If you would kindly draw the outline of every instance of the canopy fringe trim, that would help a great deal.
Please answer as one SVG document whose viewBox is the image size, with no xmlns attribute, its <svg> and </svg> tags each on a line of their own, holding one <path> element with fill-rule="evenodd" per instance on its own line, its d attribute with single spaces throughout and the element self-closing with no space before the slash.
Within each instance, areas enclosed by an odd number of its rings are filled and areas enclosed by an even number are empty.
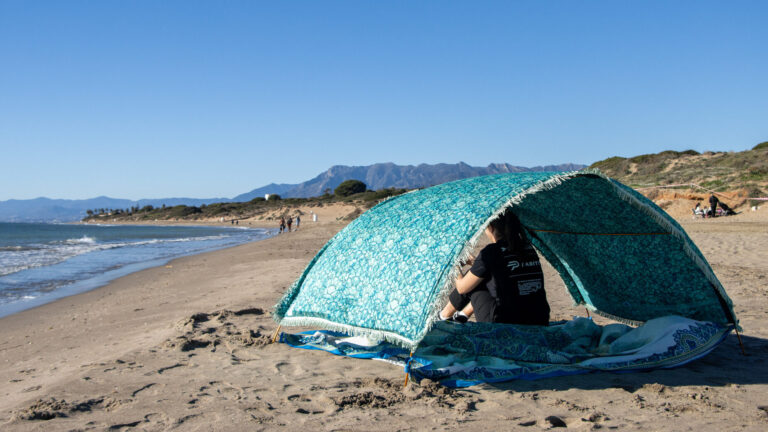
<svg viewBox="0 0 768 432">
<path fill-rule="evenodd" d="M 350 325 L 342 324 L 317 317 L 286 317 L 281 319 L 281 325 L 294 326 L 301 326 L 305 327 L 316 326 L 333 331 L 345 333 L 354 336 L 366 337 L 377 342 L 385 341 L 414 349 L 418 343 L 400 335 L 389 331 L 377 329 L 369 329 Z"/>
<path fill-rule="evenodd" d="M 591 305 L 584 303 L 583 306 L 592 313 L 617 322 L 628 325 L 637 327 L 643 325 L 644 321 L 633 320 L 621 317 L 604 312 L 598 309 Z"/>
</svg>

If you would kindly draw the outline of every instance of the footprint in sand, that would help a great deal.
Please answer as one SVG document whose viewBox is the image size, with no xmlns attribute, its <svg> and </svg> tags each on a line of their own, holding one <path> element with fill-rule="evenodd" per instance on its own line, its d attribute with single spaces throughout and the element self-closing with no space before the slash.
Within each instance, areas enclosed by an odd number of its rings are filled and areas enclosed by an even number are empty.
<svg viewBox="0 0 768 432">
<path fill-rule="evenodd" d="M 218 400 L 248 400 L 249 398 L 246 392 L 250 387 L 240 387 L 228 382 L 216 381 L 210 381 L 208 384 L 200 387 L 198 393 L 194 396 L 195 403 L 200 402 L 204 402 L 212 398 Z M 193 402 L 191 401 L 187 403 L 193 404 Z"/>
<path fill-rule="evenodd" d="M 286 372 L 285 369 L 290 366 L 287 362 L 280 361 L 278 362 L 273 364 L 273 368 L 275 369 L 275 372 L 281 375 L 285 375 Z"/>
<path fill-rule="evenodd" d="M 186 364 L 180 363 L 176 363 L 171 365 L 163 367 L 162 367 L 153 372 L 150 372 L 144 375 L 152 375 L 153 373 L 162 374 L 166 372 L 167 371 L 181 367 L 186 366 Z"/>
<path fill-rule="evenodd" d="M 131 397 L 135 397 L 140 393 L 153 387 L 157 385 L 157 383 L 149 383 L 135 390 L 131 393 Z M 156 394 L 156 391 L 152 393 Z"/>
<path fill-rule="evenodd" d="M 311 414 L 313 415 L 326 413 L 322 403 L 321 405 L 305 394 L 294 394 L 287 397 L 288 404 L 295 408 L 295 412 L 301 414 Z"/>
<path fill-rule="evenodd" d="M 259 308 L 250 308 L 236 311 L 223 310 L 212 313 L 197 313 L 177 323 L 175 327 L 185 333 L 181 336 L 168 340 L 163 344 L 163 348 L 187 352 L 205 348 L 215 352 L 222 346 L 228 354 L 232 355 L 235 351 L 243 348 L 260 347 L 270 344 L 270 336 L 261 332 L 264 328 L 260 326 L 254 326 L 253 322 L 245 323 L 244 328 L 237 327 L 238 317 L 249 315 L 261 315 L 265 312 Z M 233 360 L 237 362 L 251 360 L 240 356 Z"/>
<path fill-rule="evenodd" d="M 168 427 L 172 423 L 170 419 L 167 415 L 159 413 L 149 413 L 139 420 L 116 424 L 111 425 L 106 428 L 106 430 L 111 431 L 131 430 L 134 428 L 139 427 L 146 430 L 162 430 Z"/>
</svg>

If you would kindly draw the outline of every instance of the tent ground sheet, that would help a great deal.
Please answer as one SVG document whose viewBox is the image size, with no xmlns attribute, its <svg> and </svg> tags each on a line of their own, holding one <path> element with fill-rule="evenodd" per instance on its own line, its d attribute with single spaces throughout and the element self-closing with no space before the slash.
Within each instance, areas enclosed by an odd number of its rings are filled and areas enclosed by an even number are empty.
<svg viewBox="0 0 768 432">
<path fill-rule="evenodd" d="M 521 379 L 527 380 L 600 371 L 626 372 L 676 367 L 706 355 L 724 339 L 733 327 L 675 316 L 668 316 L 650 320 L 636 328 L 621 324 L 596 325 L 591 319 L 578 317 L 570 321 L 558 322 L 546 327 L 471 322 L 463 324 L 451 322 L 438 322 L 420 343 L 413 354 L 401 347 L 384 341 L 372 341 L 364 337 L 323 330 L 309 331 L 296 334 L 281 333 L 280 341 L 296 348 L 320 350 L 347 357 L 383 360 L 402 366 L 414 380 L 430 379 L 451 387 L 463 387 L 479 384 Z"/>
</svg>

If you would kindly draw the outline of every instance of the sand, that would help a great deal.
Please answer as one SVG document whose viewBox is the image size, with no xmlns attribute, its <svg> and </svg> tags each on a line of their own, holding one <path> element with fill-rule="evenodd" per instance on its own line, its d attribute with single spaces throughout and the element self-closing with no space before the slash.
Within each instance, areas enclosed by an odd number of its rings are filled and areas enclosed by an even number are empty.
<svg viewBox="0 0 768 432">
<path fill-rule="evenodd" d="M 744 330 L 743 337 L 748 356 L 741 356 L 734 334 L 708 356 L 677 369 L 628 374 L 597 374 L 477 386 L 455 391 L 426 382 L 403 389 L 403 370 L 383 362 L 345 358 L 268 343 L 275 326 L 269 315 L 272 306 L 323 244 L 344 225 L 329 218 L 322 224 L 303 223 L 301 230 L 258 242 L 176 260 L 168 265 L 128 275 L 104 287 L 0 319 L 0 431 L 139 430 L 261 430 L 311 428 L 315 430 L 443 430 L 447 429 L 510 430 L 572 429 L 765 431 L 768 425 L 768 209 L 753 213 L 707 221 L 681 218 L 681 222 L 708 259 L 733 300 Z M 585 314 L 583 309 L 572 308 L 560 278 L 547 266 L 547 288 L 555 319 Z"/>
</svg>

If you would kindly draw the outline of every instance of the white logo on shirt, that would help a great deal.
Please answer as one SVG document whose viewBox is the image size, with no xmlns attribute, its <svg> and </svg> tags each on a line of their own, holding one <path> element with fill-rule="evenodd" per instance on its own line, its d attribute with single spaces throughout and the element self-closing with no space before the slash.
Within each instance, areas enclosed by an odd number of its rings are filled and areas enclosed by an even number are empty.
<svg viewBox="0 0 768 432">
<path fill-rule="evenodd" d="M 518 284 L 518 290 L 520 295 L 528 295 L 534 293 L 538 291 L 542 288 L 542 284 L 540 280 L 529 280 L 527 281 L 520 281 Z"/>
<path fill-rule="evenodd" d="M 508 262 L 507 267 L 511 270 L 509 271 L 513 271 L 516 269 L 520 266 L 520 263 L 517 261 L 512 261 Z"/>
</svg>

